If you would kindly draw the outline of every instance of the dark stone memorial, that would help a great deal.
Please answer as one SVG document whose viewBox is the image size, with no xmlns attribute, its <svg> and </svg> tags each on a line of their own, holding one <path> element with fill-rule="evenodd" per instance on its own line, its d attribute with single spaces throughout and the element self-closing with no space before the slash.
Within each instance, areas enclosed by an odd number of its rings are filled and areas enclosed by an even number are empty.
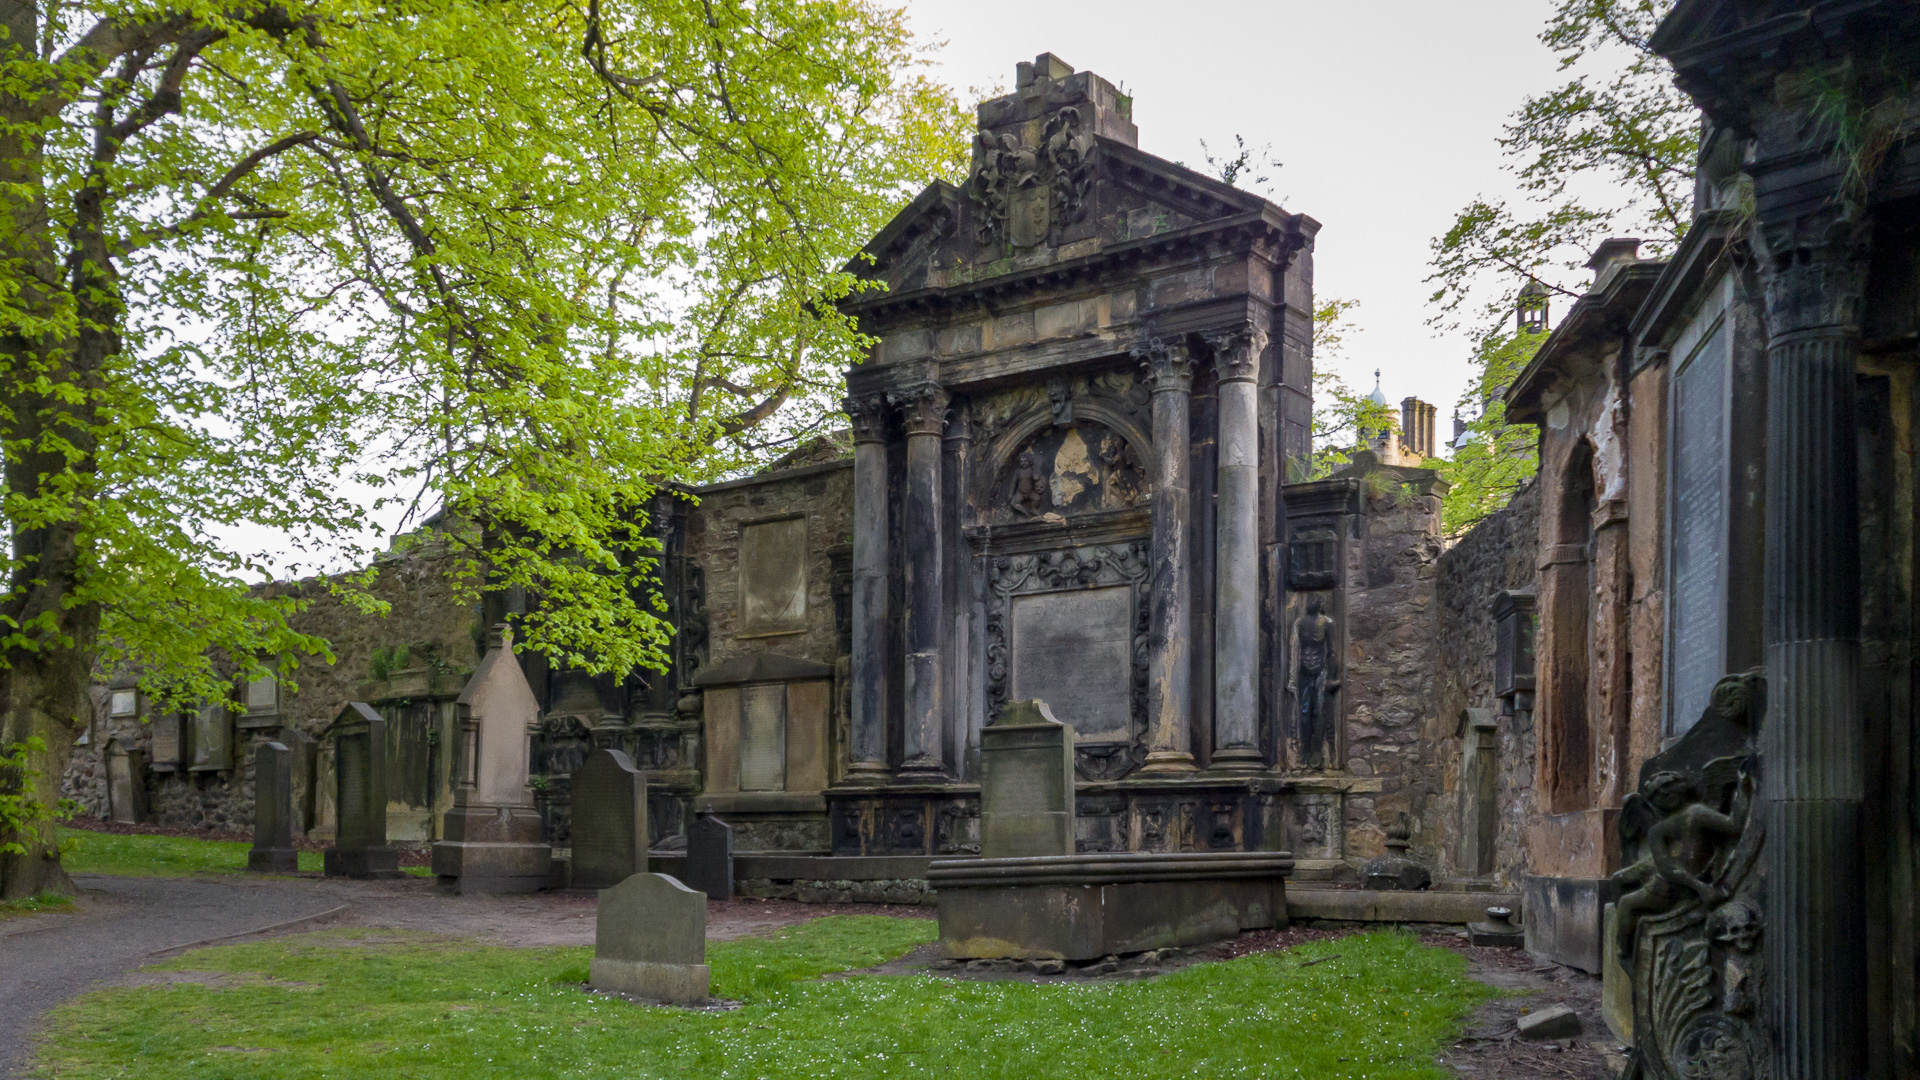
<svg viewBox="0 0 1920 1080">
<path fill-rule="evenodd" d="M 702 810 L 688 825 L 686 884 L 714 900 L 727 900 L 733 897 L 734 883 L 733 828 L 718 818 L 709 810 Z"/>
<path fill-rule="evenodd" d="M 635 768 L 630 757 L 620 750 L 594 751 L 573 778 L 572 857 L 571 883 L 574 888 L 606 889 L 647 870 L 649 831 L 645 773 Z"/>
<path fill-rule="evenodd" d="M 334 746 L 335 805 L 338 825 L 335 845 L 324 852 L 323 865 L 325 876 L 370 879 L 400 878 L 397 851 L 387 843 L 386 721 L 365 702 L 349 702 L 330 727 L 329 736 Z"/>
<path fill-rule="evenodd" d="M 1074 854 L 1074 730 L 1053 717 L 1045 701 L 1009 702 L 993 725 L 981 731 L 982 783 L 981 854 L 985 859 Z"/>
<path fill-rule="evenodd" d="M 292 752 L 285 744 L 270 741 L 260 745 L 255 753 L 254 766 L 255 799 L 254 812 L 254 841 L 248 855 L 248 869 L 255 872 L 270 873 L 293 873 L 298 871 L 297 851 L 292 847 Z"/>
</svg>

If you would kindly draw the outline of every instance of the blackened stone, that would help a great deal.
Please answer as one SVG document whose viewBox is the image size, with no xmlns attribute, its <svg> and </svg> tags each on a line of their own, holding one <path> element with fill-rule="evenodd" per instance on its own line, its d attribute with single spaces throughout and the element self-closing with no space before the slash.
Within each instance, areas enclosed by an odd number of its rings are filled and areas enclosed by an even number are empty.
<svg viewBox="0 0 1920 1080">
<path fill-rule="evenodd" d="M 688 826 L 687 885 L 704 893 L 711 900 L 730 900 L 734 894 L 733 828 L 715 816 L 710 811 L 702 810 Z"/>
</svg>

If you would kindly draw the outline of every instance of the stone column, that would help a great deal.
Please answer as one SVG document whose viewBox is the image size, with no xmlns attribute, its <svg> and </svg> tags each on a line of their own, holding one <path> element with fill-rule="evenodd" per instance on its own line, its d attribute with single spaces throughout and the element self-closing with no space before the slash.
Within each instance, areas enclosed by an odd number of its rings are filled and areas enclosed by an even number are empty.
<svg viewBox="0 0 1920 1080">
<path fill-rule="evenodd" d="M 1765 994 L 1768 1024 L 1776 1037 L 1772 1075 L 1800 1080 L 1850 1080 L 1864 1075 L 1867 1003 L 1861 820 L 1865 786 L 1864 727 L 1858 696 L 1860 582 L 1855 389 L 1859 310 L 1866 269 L 1866 231 L 1859 220 L 1836 208 L 1809 219 L 1763 222 L 1754 232 L 1764 259 L 1768 352 L 1764 625 L 1768 703 L 1760 731 L 1759 811 L 1765 815 Z"/>
<path fill-rule="evenodd" d="M 1144 361 L 1147 383 L 1152 392 L 1152 434 L 1155 458 L 1151 503 L 1151 604 L 1149 634 L 1148 744 L 1143 773 L 1187 772 L 1194 769 L 1189 728 L 1190 693 L 1190 554 L 1187 548 L 1189 525 L 1189 411 L 1193 364 L 1185 341 L 1163 342 L 1156 339 L 1134 354 Z"/>
<path fill-rule="evenodd" d="M 886 741 L 886 682 L 889 614 L 888 573 L 888 487 L 885 436 L 886 405 L 881 394 L 848 399 L 842 404 L 851 418 L 855 447 L 855 483 L 852 563 L 851 701 L 850 762 L 847 780 L 854 782 L 883 782 L 889 775 Z"/>
<path fill-rule="evenodd" d="M 890 401 L 901 409 L 906 441 L 906 488 L 903 524 L 906 662 L 904 675 L 905 713 L 902 777 L 936 778 L 946 774 L 941 744 L 943 643 L 945 639 L 942 564 L 941 450 L 949 395 L 935 384 L 922 384 L 889 394 Z"/>
<path fill-rule="evenodd" d="M 1259 439 L 1257 374 L 1264 337 L 1248 326 L 1208 336 L 1218 377 L 1217 490 L 1215 513 L 1214 692 L 1214 731 L 1212 767 L 1225 770 L 1255 770 L 1263 764 L 1257 737 L 1260 561 L 1258 463 Z"/>
</svg>

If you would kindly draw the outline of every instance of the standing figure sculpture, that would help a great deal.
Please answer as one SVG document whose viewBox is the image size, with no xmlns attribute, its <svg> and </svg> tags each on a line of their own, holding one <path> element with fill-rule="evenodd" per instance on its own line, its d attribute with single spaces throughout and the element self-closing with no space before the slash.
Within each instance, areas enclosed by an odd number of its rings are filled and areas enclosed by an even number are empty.
<svg viewBox="0 0 1920 1080">
<path fill-rule="evenodd" d="M 1335 626 L 1332 617 L 1326 614 L 1323 598 L 1316 596 L 1309 602 L 1306 613 L 1294 623 L 1290 651 L 1294 661 L 1287 688 L 1295 703 L 1302 766 L 1314 768 L 1326 767 L 1332 755 L 1334 710 L 1330 701 L 1341 685 L 1337 667 Z"/>
</svg>

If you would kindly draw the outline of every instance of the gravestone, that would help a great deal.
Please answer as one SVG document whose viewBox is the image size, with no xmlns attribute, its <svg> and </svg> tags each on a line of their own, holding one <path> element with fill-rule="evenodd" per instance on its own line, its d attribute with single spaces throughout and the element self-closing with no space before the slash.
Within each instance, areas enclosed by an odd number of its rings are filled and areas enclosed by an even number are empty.
<svg viewBox="0 0 1920 1080">
<path fill-rule="evenodd" d="M 1074 854 L 1074 730 L 1055 718 L 1045 702 L 1036 700 L 1007 702 L 994 722 L 981 731 L 981 858 L 999 858 L 1069 855 Z"/>
<path fill-rule="evenodd" d="M 297 854 L 292 845 L 292 751 L 283 743 L 270 741 L 260 745 L 255 753 L 254 770 L 255 795 L 254 818 L 254 841 L 248 855 L 248 869 L 255 872 L 270 873 L 293 873 L 298 871 Z"/>
<path fill-rule="evenodd" d="M 323 865 L 326 876 L 368 879 L 400 878 L 397 851 L 387 843 L 386 721 L 365 702 L 349 702 L 328 730 L 332 744 L 336 823 L 336 843 L 324 853 Z"/>
<path fill-rule="evenodd" d="M 728 900 L 732 898 L 734 885 L 733 828 L 713 815 L 712 810 L 702 810 L 688 826 L 686 885 L 702 892 L 711 900 Z"/>
<path fill-rule="evenodd" d="M 598 900 L 595 953 L 589 968 L 590 987 L 681 1005 L 704 1004 L 708 999 L 710 970 L 705 961 L 706 896 L 665 874 L 639 873 L 600 893 Z"/>
<path fill-rule="evenodd" d="M 279 741 L 288 747 L 290 764 L 290 800 L 291 810 L 290 825 L 292 834 L 303 837 L 316 824 L 316 783 L 317 745 L 311 737 L 293 726 L 282 729 Z"/>
<path fill-rule="evenodd" d="M 105 759 L 110 818 L 116 823 L 135 824 L 143 821 L 146 815 L 144 777 L 140 752 L 132 747 L 131 740 L 124 736 L 116 736 L 107 741 Z"/>
<path fill-rule="evenodd" d="M 539 717 L 540 706 L 513 651 L 507 628 L 497 625 L 489 636 L 488 650 L 456 702 L 461 736 L 457 765 L 459 780 L 452 807 L 444 815 L 442 839 L 432 846 L 432 867 L 441 880 L 461 893 L 514 893 L 539 891 L 547 886 L 553 858 L 529 783 L 530 732 Z"/>
<path fill-rule="evenodd" d="M 572 778 L 572 857 L 571 882 L 574 888 L 607 889 L 647 870 L 649 826 L 646 796 L 646 774 L 635 768 L 629 756 L 621 751 L 604 749 L 593 752 Z"/>
</svg>

